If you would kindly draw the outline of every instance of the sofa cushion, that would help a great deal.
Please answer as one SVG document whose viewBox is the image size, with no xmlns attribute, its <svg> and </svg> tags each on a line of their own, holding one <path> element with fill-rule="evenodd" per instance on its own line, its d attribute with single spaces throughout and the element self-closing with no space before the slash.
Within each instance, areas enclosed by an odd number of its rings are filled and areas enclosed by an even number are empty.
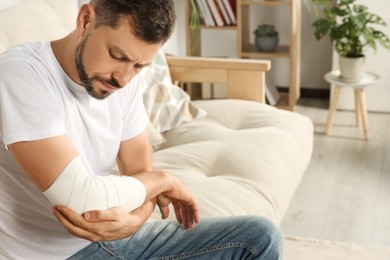
<svg viewBox="0 0 390 260">
<path fill-rule="evenodd" d="M 154 167 L 167 170 L 181 179 L 188 185 L 200 203 L 201 216 L 211 216 L 253 214 L 264 216 L 279 224 L 299 183 L 311 157 L 313 129 L 311 121 L 307 118 L 301 115 L 254 102 L 234 100 L 213 100 L 211 101 L 195 101 L 194 104 L 208 112 L 206 117 L 187 124 L 183 124 L 169 131 L 164 135 L 166 142 L 162 144 L 161 149 L 153 154 Z M 160 214 L 156 213 L 153 218 L 158 218 Z"/>
<path fill-rule="evenodd" d="M 181 124 L 203 117 L 206 113 L 194 106 L 190 99 L 189 95 L 180 88 L 172 83 L 168 65 L 165 58 L 165 54 L 160 51 L 156 56 L 152 64 L 146 68 L 144 70 L 140 76 L 144 89 L 144 103 L 151 122 L 158 131 L 162 132 L 167 131 Z"/>
<path fill-rule="evenodd" d="M 75 26 L 75 22 L 78 5 L 78 0 L 54 0 L 50 1 L 38 0 L 20 0 L 11 5 L 2 5 L 0 11 L 0 23 L 1 27 L 0 32 L 0 53 L 1 53 L 13 45 L 23 42 L 38 40 L 53 40 L 64 36 L 72 30 Z M 45 20 L 41 18 L 45 16 Z M 38 28 L 42 28 L 42 30 L 36 29 Z"/>
</svg>

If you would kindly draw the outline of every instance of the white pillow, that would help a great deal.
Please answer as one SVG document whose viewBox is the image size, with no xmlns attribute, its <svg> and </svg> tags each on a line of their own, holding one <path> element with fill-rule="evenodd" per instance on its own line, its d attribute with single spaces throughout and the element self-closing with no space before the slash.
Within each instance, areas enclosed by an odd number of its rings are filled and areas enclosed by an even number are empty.
<svg viewBox="0 0 390 260">
<path fill-rule="evenodd" d="M 173 84 L 171 79 L 168 65 L 165 58 L 165 54 L 160 51 L 156 56 L 152 64 L 143 70 L 140 79 L 144 88 L 143 100 L 151 122 L 156 129 L 160 132 L 165 132 L 179 125 L 205 116 L 206 115 L 205 111 L 194 106 L 190 99 L 189 95 L 185 91 Z"/>
</svg>

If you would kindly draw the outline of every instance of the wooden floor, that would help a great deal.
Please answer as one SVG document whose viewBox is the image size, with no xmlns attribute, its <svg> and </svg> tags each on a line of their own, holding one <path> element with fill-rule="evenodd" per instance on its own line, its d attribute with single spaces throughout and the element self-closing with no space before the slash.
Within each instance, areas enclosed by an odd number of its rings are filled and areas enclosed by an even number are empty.
<svg viewBox="0 0 390 260">
<path fill-rule="evenodd" d="M 311 162 L 297 190 L 281 226 L 283 232 L 287 235 L 335 241 L 350 242 L 359 244 L 390 247 L 390 114 L 382 113 L 368 113 L 371 138 L 368 142 L 364 140 L 363 130 L 355 126 L 354 111 L 336 111 L 331 136 L 325 136 L 324 132 L 327 113 L 327 102 L 318 100 L 302 100 L 295 111 L 311 118 L 315 126 L 314 148 Z"/>
</svg>

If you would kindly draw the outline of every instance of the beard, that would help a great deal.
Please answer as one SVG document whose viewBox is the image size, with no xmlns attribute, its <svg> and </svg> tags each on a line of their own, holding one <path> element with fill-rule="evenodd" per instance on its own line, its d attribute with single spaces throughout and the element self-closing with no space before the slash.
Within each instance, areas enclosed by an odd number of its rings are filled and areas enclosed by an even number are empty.
<svg viewBox="0 0 390 260">
<path fill-rule="evenodd" d="M 87 73 L 82 59 L 85 47 L 89 36 L 87 35 L 82 41 L 76 48 L 75 57 L 76 68 L 82 85 L 87 91 L 90 96 L 99 100 L 102 100 L 109 96 L 113 92 L 109 92 L 105 90 L 95 89 L 93 85 L 93 81 L 98 81 L 109 85 L 114 87 L 118 89 L 122 86 L 114 78 L 106 79 L 97 75 L 89 77 Z"/>
</svg>

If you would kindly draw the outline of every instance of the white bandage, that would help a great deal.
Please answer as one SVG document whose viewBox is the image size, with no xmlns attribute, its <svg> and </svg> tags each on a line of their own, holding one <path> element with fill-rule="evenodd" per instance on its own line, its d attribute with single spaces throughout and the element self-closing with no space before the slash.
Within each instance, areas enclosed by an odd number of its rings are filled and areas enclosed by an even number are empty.
<svg viewBox="0 0 390 260">
<path fill-rule="evenodd" d="M 125 207 L 129 212 L 137 208 L 144 203 L 146 193 L 144 185 L 134 177 L 109 175 L 110 176 L 95 176 L 89 173 L 83 164 L 80 157 L 76 157 L 71 161 L 57 178 L 53 184 L 46 190 L 43 193 L 53 205 L 65 205 L 80 214 L 92 210 L 105 210 L 117 206 Z"/>
</svg>

